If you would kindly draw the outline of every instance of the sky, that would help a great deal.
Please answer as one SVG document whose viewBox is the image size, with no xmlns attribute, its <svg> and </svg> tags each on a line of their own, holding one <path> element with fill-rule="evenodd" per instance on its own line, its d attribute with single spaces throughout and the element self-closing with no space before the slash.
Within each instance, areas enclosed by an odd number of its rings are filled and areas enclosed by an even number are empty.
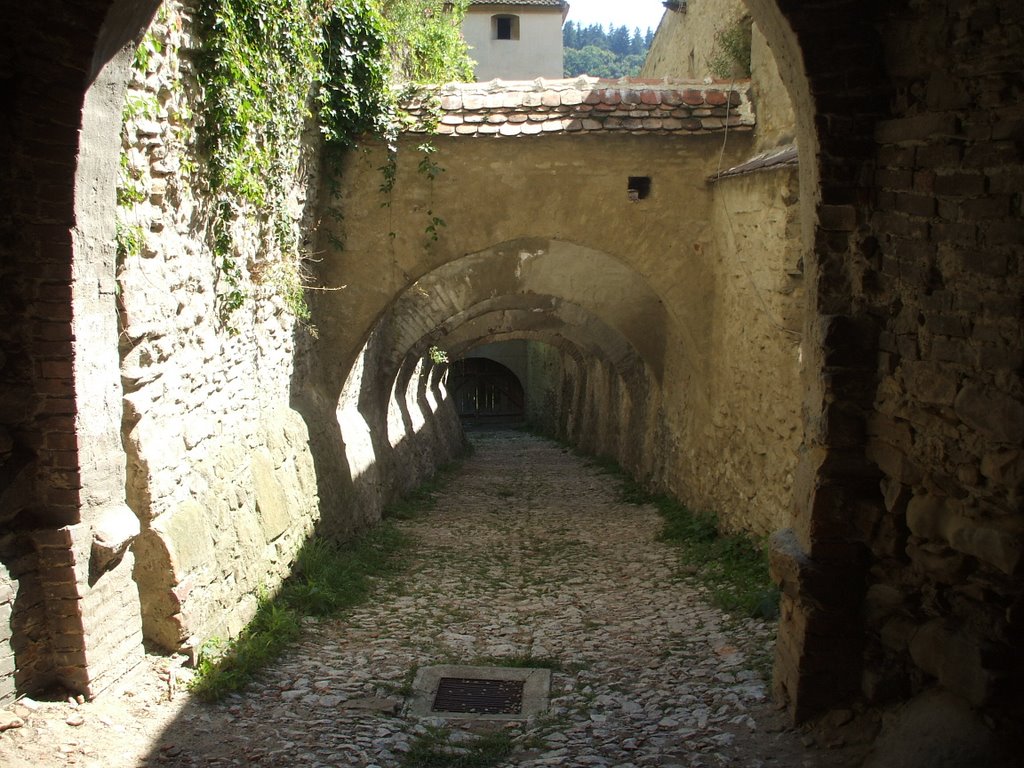
<svg viewBox="0 0 1024 768">
<path fill-rule="evenodd" d="M 655 31 L 665 10 L 661 0 L 568 0 L 570 8 L 567 20 L 587 26 L 596 23 L 607 29 L 609 22 L 616 27 L 624 25 L 631 31 L 638 26 L 643 32 L 649 27 Z"/>
</svg>

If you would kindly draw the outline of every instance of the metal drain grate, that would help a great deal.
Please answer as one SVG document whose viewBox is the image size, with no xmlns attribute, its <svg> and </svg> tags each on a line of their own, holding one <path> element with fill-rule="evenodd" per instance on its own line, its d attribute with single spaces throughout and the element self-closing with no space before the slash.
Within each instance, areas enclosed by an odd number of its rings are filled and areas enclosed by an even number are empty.
<svg viewBox="0 0 1024 768">
<path fill-rule="evenodd" d="M 440 712 L 486 714 L 505 714 L 512 715 L 522 713 L 524 680 L 502 680 L 443 677 L 439 681 L 431 711 Z"/>
</svg>

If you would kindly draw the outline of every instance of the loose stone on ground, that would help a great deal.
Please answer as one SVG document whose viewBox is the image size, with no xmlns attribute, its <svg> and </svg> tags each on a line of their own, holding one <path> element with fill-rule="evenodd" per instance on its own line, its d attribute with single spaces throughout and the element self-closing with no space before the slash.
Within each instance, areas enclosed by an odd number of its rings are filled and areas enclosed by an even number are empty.
<svg viewBox="0 0 1024 768">
<path fill-rule="evenodd" d="M 148 673 L 132 678 L 124 692 L 72 707 L 68 702 L 22 705 L 1 722 L 25 721 L 0 735 L 0 762 L 8 766 L 361 766 L 396 767 L 429 727 L 447 727 L 457 749 L 496 727 L 509 733 L 516 749 L 502 766 L 702 766 L 842 766 L 855 764 L 852 752 L 821 750 L 784 725 L 770 704 L 766 676 L 774 626 L 758 620 L 730 618 L 707 603 L 705 591 L 680 571 L 677 551 L 655 539 L 661 523 L 655 509 L 620 503 L 616 480 L 555 444 L 519 432 L 475 434 L 476 451 L 442 495 L 436 511 L 401 525 L 418 543 L 399 581 L 382 589 L 373 602 L 338 620 L 305 620 L 302 639 L 248 689 L 215 706 L 199 703 L 169 683 L 187 672 L 170 670 L 168 659 L 153 659 Z M 416 668 L 438 664 L 553 666 L 549 709 L 534 720 L 511 724 L 412 718 L 404 704 Z"/>
</svg>

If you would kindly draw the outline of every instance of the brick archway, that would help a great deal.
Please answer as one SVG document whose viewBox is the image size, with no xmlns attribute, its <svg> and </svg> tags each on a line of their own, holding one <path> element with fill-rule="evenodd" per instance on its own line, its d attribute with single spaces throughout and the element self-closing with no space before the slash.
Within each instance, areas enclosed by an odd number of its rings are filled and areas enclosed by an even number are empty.
<svg viewBox="0 0 1024 768">
<path fill-rule="evenodd" d="M 1012 0 L 916 6 L 903 2 L 881 8 L 848 0 L 747 0 L 774 51 L 798 114 L 806 254 L 812 286 L 805 333 L 805 452 L 792 536 L 779 538 L 775 566 L 790 599 L 779 649 L 778 683 L 795 717 L 808 716 L 863 689 L 876 700 L 908 695 L 935 680 L 980 705 L 1013 698 L 1012 686 L 1024 673 L 1011 651 L 1021 636 L 1020 442 L 1022 418 L 1020 367 L 1021 118 L 1014 99 L 1021 86 L 1020 5 Z M 112 245 L 84 214 L 92 200 L 113 200 L 114 180 L 106 150 L 119 118 L 118 63 L 156 7 L 155 0 L 90 1 L 4 9 L 3 80 L 15 116 L 0 129 L 3 274 L 2 312 L 4 453 L 2 499 L 4 588 L 13 559 L 51 564 L 54 583 L 89 589 L 37 610 L 47 629 L 32 663 L 19 664 L 22 687 L 57 679 L 93 691 L 118 670 L 94 661 L 96 648 L 85 648 L 83 622 L 104 619 L 92 604 L 126 567 L 112 555 L 94 583 L 73 568 L 90 569 L 106 512 L 119 509 L 116 379 L 99 386 L 104 396 L 85 400 L 86 380 L 116 348 L 110 316 Z M 968 570 L 983 585 L 977 595 L 952 565 Z M 136 637 L 129 632 L 105 647 L 121 649 Z M 0 699 L 14 692 L 13 676 L 5 676 Z M 117 555 L 117 531 L 111 531 L 110 554 Z M 894 638 L 896 620 L 910 629 Z"/>
</svg>

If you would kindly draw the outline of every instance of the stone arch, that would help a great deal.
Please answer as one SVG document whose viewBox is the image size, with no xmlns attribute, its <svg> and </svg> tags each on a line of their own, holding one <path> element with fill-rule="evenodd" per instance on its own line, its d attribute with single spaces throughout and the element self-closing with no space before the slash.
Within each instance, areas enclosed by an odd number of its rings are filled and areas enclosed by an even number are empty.
<svg viewBox="0 0 1024 768">
<path fill-rule="evenodd" d="M 525 397 L 526 389 L 520 377 L 511 367 L 489 355 L 480 353 L 474 350 L 468 350 L 469 354 L 450 361 L 446 388 L 453 400 L 457 412 L 461 419 L 493 417 L 521 419 L 525 413 Z"/>
<path fill-rule="evenodd" d="M 801 216 L 805 271 L 808 287 L 804 339 L 804 444 L 794 502 L 792 529 L 774 540 L 773 569 L 785 592 L 774 676 L 776 697 L 787 702 L 792 717 L 802 719 L 860 692 L 864 629 L 860 619 L 864 577 L 863 535 L 854 531 L 849 519 L 860 509 L 882 509 L 879 486 L 864 479 L 878 476 L 855 436 L 863 429 L 873 405 L 875 372 L 872 363 L 878 330 L 863 304 L 856 303 L 854 265 L 863 261 L 863 249 L 868 237 L 862 211 L 869 197 L 874 148 L 871 127 L 882 115 L 889 86 L 882 68 L 883 53 L 876 22 L 857 3 L 798 3 L 791 0 L 743 0 L 769 43 L 794 107 L 800 152 Z"/>
<path fill-rule="evenodd" d="M 597 324 L 610 329 L 636 352 L 658 376 L 662 368 L 664 350 L 672 332 L 663 303 L 643 277 L 618 260 L 599 251 L 560 241 L 525 238 L 504 243 L 450 261 L 420 277 L 390 303 L 377 322 L 386 349 L 385 358 L 397 363 L 420 339 L 437 338 L 438 330 L 477 307 L 490 307 L 499 296 L 506 309 L 540 310 L 569 302 L 581 308 L 574 320 Z"/>
<path fill-rule="evenodd" d="M 966 147 L 990 159 L 974 158 L 974 169 L 988 170 L 999 158 L 1019 169 L 1019 149 L 1013 149 L 1014 127 L 987 117 L 1011 97 L 971 92 L 918 101 L 922 79 L 879 44 L 880 29 L 895 16 L 906 14 L 906 26 L 947 40 L 970 9 L 940 6 L 942 14 L 903 2 L 888 6 L 843 0 L 746 0 L 773 48 L 797 110 L 801 147 L 805 247 L 812 270 L 805 351 L 807 422 L 806 456 L 792 548 L 777 551 L 777 569 L 798 613 L 784 619 L 779 651 L 783 690 L 795 715 L 804 716 L 841 699 L 857 687 L 859 643 L 865 631 L 858 616 L 863 536 L 851 522 L 878 512 L 877 467 L 865 458 L 865 417 L 878 390 L 879 358 L 894 359 L 879 337 L 897 336 L 889 309 L 925 294 L 912 276 L 882 296 L 869 290 L 883 260 L 904 261 L 908 271 L 927 270 L 925 234 L 918 250 L 894 254 L 897 245 L 919 245 L 904 234 L 923 218 L 882 195 L 914 195 L 915 146 L 935 156 L 950 148 L 957 157 L 944 170 L 954 170 Z M 86 523 L 76 469 L 66 473 L 60 467 L 92 460 L 79 450 L 72 322 L 54 318 L 71 314 L 75 292 L 88 281 L 72 275 L 75 183 L 84 92 L 111 55 L 132 37 L 130 32 L 101 37 L 104 18 L 143 18 L 155 8 L 154 0 L 92 0 L 74 3 L 59 0 L 48 4 L 8 5 L 0 14 L 6 75 L 14 83 L 15 119 L 0 126 L 3 193 L 3 290 L 4 396 L 12 406 L 2 419 L 18 461 L 6 464 L 0 518 L 6 526 L 17 517 L 50 533 L 53 552 L 80 552 L 90 537 L 74 526 Z M 903 122 L 883 127 L 891 181 L 871 178 L 878 158 L 876 123 L 894 103 Z M 1020 11 L 1012 0 L 997 0 L 985 9 L 1012 29 L 1019 29 Z M 1005 195 L 991 178 L 975 199 L 997 213 Z M 978 64 L 978 53 L 948 44 L 944 62 Z M 906 495 L 897 482 L 887 503 L 895 510 L 906 510 Z M 990 463 L 991 483 L 1005 488 L 1014 478 Z M 967 127 L 956 124 L 958 114 L 980 107 L 980 119 Z M 976 491 L 982 482 L 953 478 L 955 489 Z M 1020 71 L 1019 46 L 1005 55 L 1011 70 Z M 938 234 L 939 242 L 959 248 L 953 233 Z M 953 341 L 950 348 L 966 357 L 967 342 Z M 39 680 L 54 672 L 47 661 L 34 677 Z M 886 252 L 871 235 L 894 239 Z M 950 134 L 963 143 L 960 148 L 941 145 Z M 112 191 L 113 178 L 88 180 Z M 967 360 L 964 366 L 974 373 L 985 364 Z M 1019 578 L 1008 576 L 1007 584 L 1019 593 Z M 1013 288 L 1004 286 L 998 297 L 1008 299 Z M 1004 56 L 989 43 L 977 47 Z M 901 205 L 921 202 L 904 196 Z M 837 680 L 835 670 L 850 670 Z M 916 388 L 907 397 L 921 399 Z"/>
<path fill-rule="evenodd" d="M 139 526 L 125 504 L 124 463 L 119 431 L 121 409 L 116 359 L 117 333 L 113 283 L 113 217 L 121 108 L 131 55 L 158 3 L 154 0 L 119 0 L 66 7 L 29 6 L 5 9 L 2 19 L 11 90 L 4 89 L 16 106 L 1 142 L 10 149 L 2 173 L 5 240 L 5 274 L 2 342 L 6 379 L 13 371 L 23 382 L 15 391 L 22 408 L 4 415 L 3 429 L 28 438 L 34 448 L 19 454 L 21 467 L 10 494 L 5 487 L 0 522 L 5 526 L 18 517 L 18 527 L 33 533 L 5 538 L 23 563 L 28 552 L 37 569 L 18 568 L 12 620 L 35 626 L 28 643 L 19 643 L 17 690 L 30 692 L 54 682 L 89 695 L 104 688 L 142 658 L 138 603 L 128 547 Z M 22 597 L 35 581 L 54 586 L 50 595 L 74 595 L 75 611 L 57 597 L 22 608 Z M 124 605 L 123 633 L 117 638 L 102 630 L 114 605 Z M 0 701 L 13 692 L 6 677 L 0 684 Z M 0 566 L 0 584 L 8 584 L 7 568 Z M 84 572 L 76 573 L 66 563 L 78 561 Z"/>
</svg>

